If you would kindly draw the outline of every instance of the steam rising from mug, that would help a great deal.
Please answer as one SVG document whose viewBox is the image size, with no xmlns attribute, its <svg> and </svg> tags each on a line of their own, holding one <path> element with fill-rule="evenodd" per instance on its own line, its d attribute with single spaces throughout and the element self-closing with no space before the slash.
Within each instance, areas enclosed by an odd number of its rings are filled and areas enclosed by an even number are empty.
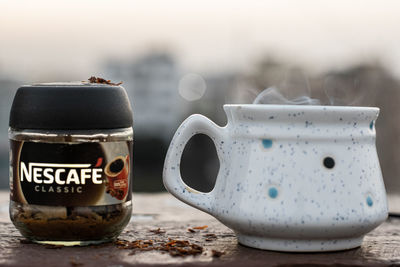
<svg viewBox="0 0 400 267">
<path fill-rule="evenodd" d="M 296 105 L 320 105 L 321 103 L 319 99 L 314 99 L 307 96 L 301 96 L 296 98 L 292 100 L 290 100 L 283 96 L 279 90 L 275 87 L 271 87 L 264 90 L 259 94 L 257 96 L 253 102 L 253 104 L 275 104 Z"/>
<path fill-rule="evenodd" d="M 273 86 L 266 89 L 259 93 L 253 102 L 253 104 L 273 104 L 296 105 L 321 105 L 321 100 L 317 99 L 311 98 L 311 89 L 308 76 L 304 74 L 302 70 L 297 68 L 293 68 L 285 72 L 283 79 L 278 86 Z"/>
<path fill-rule="evenodd" d="M 254 99 L 253 104 L 275 104 L 298 105 L 321 105 L 344 106 L 374 106 L 373 98 L 376 99 L 376 94 L 371 88 L 370 84 L 375 82 L 370 73 L 365 73 L 361 71 L 349 74 L 338 73 L 332 72 L 320 77 L 309 77 L 301 70 L 296 68 L 285 71 L 281 71 L 285 74 L 278 80 L 272 80 L 276 75 L 269 77 L 266 72 L 266 80 L 261 80 L 255 82 L 256 87 L 263 84 L 273 84 L 257 95 L 257 90 L 246 90 L 252 97 L 247 99 L 251 101 Z"/>
</svg>

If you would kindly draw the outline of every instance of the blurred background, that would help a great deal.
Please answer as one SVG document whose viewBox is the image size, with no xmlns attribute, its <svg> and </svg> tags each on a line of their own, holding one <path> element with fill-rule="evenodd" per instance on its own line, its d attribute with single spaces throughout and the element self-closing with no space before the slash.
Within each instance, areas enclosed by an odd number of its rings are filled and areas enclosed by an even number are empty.
<svg viewBox="0 0 400 267">
<path fill-rule="evenodd" d="M 247 0 L 193 1 L 173 0 L 165 1 L 81 0 L 57 1 L 43 0 L 29 1 L 0 1 L 0 188 L 8 188 L 8 141 L 7 135 L 9 111 L 14 93 L 20 85 L 41 82 L 86 80 L 93 75 L 123 83 L 133 104 L 135 137 L 134 158 L 134 190 L 150 192 L 163 190 L 161 173 L 165 154 L 175 130 L 189 114 L 198 113 L 206 115 L 222 126 L 227 122 L 221 106 L 226 103 L 251 103 L 260 91 L 276 85 L 288 99 L 304 95 L 320 99 L 321 104 L 377 106 L 382 109 L 377 124 L 377 144 L 388 193 L 400 192 L 400 159 L 398 151 L 400 144 L 400 33 L 400 3 L 396 1 L 347 1 L 343 0 L 329 1 L 310 0 L 300 1 L 275 0 L 267 1 Z M 204 192 L 211 190 L 218 168 L 214 147 L 207 137 L 199 135 L 192 138 L 185 151 L 181 170 L 186 183 Z"/>
</svg>

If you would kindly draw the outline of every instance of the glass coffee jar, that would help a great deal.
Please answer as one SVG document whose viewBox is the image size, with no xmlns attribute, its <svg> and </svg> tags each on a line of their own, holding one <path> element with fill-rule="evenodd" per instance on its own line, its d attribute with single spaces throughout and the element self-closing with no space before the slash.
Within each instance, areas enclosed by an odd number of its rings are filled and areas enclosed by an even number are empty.
<svg viewBox="0 0 400 267">
<path fill-rule="evenodd" d="M 10 217 L 15 226 L 23 236 L 34 242 L 50 244 L 75 245 L 85 245 L 110 241 L 117 237 L 130 220 L 132 209 L 131 185 L 133 132 L 132 111 L 125 89 L 120 86 L 86 83 L 53 83 L 23 86 L 17 90 L 10 113 L 9 133 L 10 145 Z"/>
</svg>

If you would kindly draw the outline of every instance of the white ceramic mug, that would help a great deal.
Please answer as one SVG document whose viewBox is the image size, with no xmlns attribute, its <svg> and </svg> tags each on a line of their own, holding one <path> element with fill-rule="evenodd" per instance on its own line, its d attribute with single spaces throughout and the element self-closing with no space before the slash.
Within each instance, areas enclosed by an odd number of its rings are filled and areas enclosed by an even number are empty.
<svg viewBox="0 0 400 267">
<path fill-rule="evenodd" d="M 283 251 L 324 251 L 350 249 L 361 245 L 364 235 L 382 223 L 387 217 L 387 200 L 375 144 L 375 123 L 380 109 L 367 107 L 309 106 L 271 105 L 224 105 L 229 123 L 224 127 L 220 127 L 202 115 L 192 115 L 184 121 L 175 134 L 166 157 L 163 176 L 164 184 L 168 191 L 176 197 L 186 203 L 210 214 L 235 231 L 240 243 L 255 248 Z M 185 145 L 192 136 L 200 133 L 208 135 L 214 142 L 220 162 L 220 167 L 215 186 L 211 192 L 207 193 L 200 192 L 191 188 L 183 182 L 180 173 L 180 161 Z"/>
</svg>

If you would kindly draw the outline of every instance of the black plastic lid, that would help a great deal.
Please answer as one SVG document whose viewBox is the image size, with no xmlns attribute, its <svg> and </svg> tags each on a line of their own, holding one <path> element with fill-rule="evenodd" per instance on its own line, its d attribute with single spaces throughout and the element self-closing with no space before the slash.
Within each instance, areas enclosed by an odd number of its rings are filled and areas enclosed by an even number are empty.
<svg viewBox="0 0 400 267">
<path fill-rule="evenodd" d="M 110 129 L 131 127 L 133 123 L 131 106 L 126 92 L 124 88 L 120 86 L 116 86 L 90 83 L 47 83 L 20 87 L 17 91 L 11 108 L 9 126 L 15 129 L 70 130 Z"/>
</svg>

